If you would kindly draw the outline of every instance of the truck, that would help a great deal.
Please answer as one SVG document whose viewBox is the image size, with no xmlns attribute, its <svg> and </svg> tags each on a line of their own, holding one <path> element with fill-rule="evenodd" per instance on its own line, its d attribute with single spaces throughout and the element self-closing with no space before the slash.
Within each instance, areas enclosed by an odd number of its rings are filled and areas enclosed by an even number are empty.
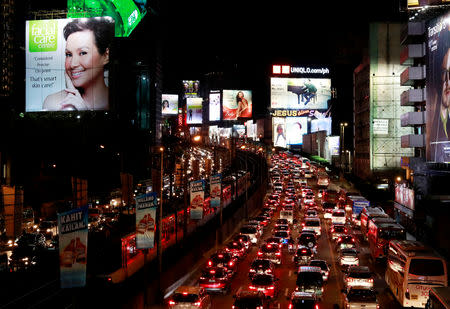
<svg viewBox="0 0 450 309">
<path fill-rule="evenodd" d="M 349 196 L 347 200 L 347 202 L 346 209 L 351 208 L 352 213 L 351 217 L 352 219 L 352 223 L 357 226 L 360 226 L 361 223 L 360 219 L 360 215 L 363 209 L 370 206 L 370 201 L 369 201 L 365 198 L 362 196 Z"/>
</svg>

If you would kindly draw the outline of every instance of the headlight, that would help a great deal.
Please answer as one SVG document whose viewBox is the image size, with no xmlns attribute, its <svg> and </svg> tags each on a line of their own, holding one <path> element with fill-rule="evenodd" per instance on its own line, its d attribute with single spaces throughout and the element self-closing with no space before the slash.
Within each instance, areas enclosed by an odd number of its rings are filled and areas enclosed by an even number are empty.
<svg viewBox="0 0 450 309">
<path fill-rule="evenodd" d="M 52 230 L 48 228 L 46 231 L 48 233 L 52 232 L 50 231 Z"/>
</svg>

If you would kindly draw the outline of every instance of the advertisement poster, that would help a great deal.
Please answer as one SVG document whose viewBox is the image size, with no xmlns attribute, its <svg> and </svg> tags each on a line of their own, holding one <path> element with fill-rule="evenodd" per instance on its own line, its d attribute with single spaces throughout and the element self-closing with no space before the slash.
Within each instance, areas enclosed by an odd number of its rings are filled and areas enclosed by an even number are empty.
<svg viewBox="0 0 450 309">
<path fill-rule="evenodd" d="M 150 193 L 144 194 L 136 197 L 136 249 L 148 249 L 154 247 L 155 233 L 156 210 L 158 204 L 157 195 L 155 191 Z"/>
<path fill-rule="evenodd" d="M 108 64 L 110 63 L 110 48 L 114 35 L 114 20 L 109 17 L 100 17 L 96 18 L 41 20 L 26 20 L 25 47 L 26 66 L 25 81 L 26 105 L 25 112 L 65 111 L 86 110 L 109 110 Z M 102 40 L 97 43 L 96 36 L 100 36 Z"/>
<path fill-rule="evenodd" d="M 220 207 L 221 197 L 221 174 L 217 174 L 210 177 L 210 206 L 213 207 Z"/>
<path fill-rule="evenodd" d="M 223 120 L 236 120 L 239 118 L 252 118 L 252 91 L 246 90 L 223 90 L 223 109 L 222 113 L 223 117 Z"/>
<path fill-rule="evenodd" d="M 448 11 L 446 14 L 431 20 L 427 26 L 427 34 L 428 38 L 427 51 L 428 60 L 426 76 L 426 104 L 427 116 L 426 125 L 427 161 L 443 163 L 442 162 L 450 163 L 450 72 L 450 31 L 449 26 L 450 14 Z"/>
<path fill-rule="evenodd" d="M 187 98 L 186 101 L 186 107 L 187 111 L 186 116 L 186 123 L 189 124 L 202 124 L 202 107 L 203 99 L 201 98 Z"/>
<path fill-rule="evenodd" d="M 313 119 L 311 122 L 311 133 L 317 132 L 320 131 L 325 131 L 327 132 L 327 136 L 331 135 L 332 124 L 332 120 L 331 117 L 324 117 L 326 118 Z"/>
<path fill-rule="evenodd" d="M 403 184 L 396 184 L 395 187 L 395 201 L 400 204 L 412 210 L 416 209 L 415 208 L 414 199 L 414 190 L 407 187 Z"/>
<path fill-rule="evenodd" d="M 204 195 L 204 182 L 203 180 L 199 180 L 197 181 L 192 181 L 190 184 L 190 218 L 195 220 L 199 220 L 202 219 L 203 215 Z"/>
<path fill-rule="evenodd" d="M 273 143 L 275 147 L 281 147 L 285 148 L 289 145 L 303 145 L 303 135 L 308 133 L 308 117 L 272 117 L 273 130 L 272 134 L 273 138 Z"/>
<path fill-rule="evenodd" d="M 85 287 L 86 283 L 87 244 L 88 236 L 88 205 L 62 213 L 58 214 L 59 245 L 60 265 L 60 278 L 61 288 Z"/>
<path fill-rule="evenodd" d="M 199 93 L 199 81 L 197 80 L 184 80 L 182 81 L 183 85 L 183 92 L 184 98 L 195 97 L 193 98 L 198 97 Z"/>
<path fill-rule="evenodd" d="M 286 148 L 287 144 L 285 118 L 277 117 L 273 117 L 272 120 L 272 126 L 273 128 L 272 133 L 273 143 L 274 147 L 279 147 Z"/>
<path fill-rule="evenodd" d="M 271 78 L 271 108 L 276 109 L 328 109 L 328 102 L 331 98 L 331 79 L 311 78 Z"/>
<path fill-rule="evenodd" d="M 220 106 L 220 102 L 221 96 L 220 92 L 211 92 L 209 95 L 209 120 L 212 121 L 220 121 L 221 111 Z"/>
<path fill-rule="evenodd" d="M 233 137 L 240 138 L 244 138 L 246 134 L 246 129 L 245 125 L 233 125 L 232 130 L 233 128 Z"/>
<path fill-rule="evenodd" d="M 162 107 L 162 115 L 177 115 L 178 113 L 178 95 L 166 94 L 162 94 L 162 99 L 161 103 Z"/>
</svg>

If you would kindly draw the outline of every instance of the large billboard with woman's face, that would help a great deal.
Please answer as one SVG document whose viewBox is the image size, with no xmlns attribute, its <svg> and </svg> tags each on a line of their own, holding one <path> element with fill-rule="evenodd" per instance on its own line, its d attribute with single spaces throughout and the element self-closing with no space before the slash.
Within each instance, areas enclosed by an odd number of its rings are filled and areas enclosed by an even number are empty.
<svg viewBox="0 0 450 309">
<path fill-rule="evenodd" d="M 252 118 L 252 91 L 246 90 L 223 90 L 223 99 L 222 97 L 223 105 L 223 120 L 236 120 L 239 118 Z"/>
<path fill-rule="evenodd" d="M 427 143 L 427 160 L 434 162 L 450 162 L 450 59 L 450 31 L 449 27 L 450 13 L 444 15 L 430 21 L 427 26 L 427 35 L 428 39 L 427 50 L 428 61 L 427 68 L 427 96 L 426 100 L 427 118 L 427 133 L 426 137 Z"/>
<path fill-rule="evenodd" d="M 331 79 L 319 78 L 283 78 L 273 77 L 271 80 L 271 108 L 276 109 L 328 109 L 328 102 L 331 98 Z"/>
<path fill-rule="evenodd" d="M 162 94 L 162 115 L 177 115 L 178 113 L 178 95 L 166 94 Z"/>
<path fill-rule="evenodd" d="M 26 48 L 25 52 L 26 58 L 26 112 L 90 110 L 109 110 L 108 68 L 111 42 L 114 36 L 114 22 L 109 16 L 84 19 L 31 20 L 26 22 Z"/>
</svg>

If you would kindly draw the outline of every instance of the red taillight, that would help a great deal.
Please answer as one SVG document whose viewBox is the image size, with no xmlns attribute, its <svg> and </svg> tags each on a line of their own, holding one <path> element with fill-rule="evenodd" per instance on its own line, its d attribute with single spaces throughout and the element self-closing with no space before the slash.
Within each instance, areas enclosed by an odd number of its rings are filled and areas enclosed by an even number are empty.
<svg viewBox="0 0 450 309">
<path fill-rule="evenodd" d="M 201 302 L 195 302 L 194 304 L 195 306 L 200 307 L 201 306 Z"/>
<path fill-rule="evenodd" d="M 276 287 L 273 286 L 269 286 L 268 288 L 267 286 L 267 289 L 272 290 Z"/>
<path fill-rule="evenodd" d="M 112 278 L 110 277 L 108 277 L 107 280 L 108 282 L 112 282 Z"/>
<path fill-rule="evenodd" d="M 261 250 L 260 252 L 259 250 L 257 253 L 258 256 L 261 256 L 262 254 Z"/>
<path fill-rule="evenodd" d="M 279 250 L 277 253 L 276 251 L 276 256 L 281 256 L 281 252 Z"/>
<path fill-rule="evenodd" d="M 334 232 L 334 228 L 332 228 L 331 231 L 332 234 Z"/>
<path fill-rule="evenodd" d="M 234 265 L 234 262 L 232 261 L 230 261 L 229 264 L 230 267 Z"/>
<path fill-rule="evenodd" d="M 208 261 L 208 266 L 212 266 L 213 262 L 212 264 L 212 261 Z"/>
<path fill-rule="evenodd" d="M 251 285 L 249 287 L 250 290 L 256 290 L 256 287 Z"/>
<path fill-rule="evenodd" d="M 292 309 L 293 307 L 294 306 L 290 303 L 288 307 L 288 309 Z"/>
<path fill-rule="evenodd" d="M 338 242 L 342 241 L 342 238 L 340 236 L 338 239 Z"/>
<path fill-rule="evenodd" d="M 210 273 L 211 274 L 215 274 L 217 272 L 215 270 L 211 270 Z"/>
<path fill-rule="evenodd" d="M 352 242 L 355 242 L 355 240 L 356 239 L 352 238 Z"/>
<path fill-rule="evenodd" d="M 306 249 L 302 249 L 301 252 L 302 253 L 307 253 L 307 250 Z"/>
<path fill-rule="evenodd" d="M 320 309 L 318 304 L 316 304 L 315 307 L 315 309 Z"/>
<path fill-rule="evenodd" d="M 267 248 L 271 248 L 273 246 L 271 244 L 267 244 Z"/>
<path fill-rule="evenodd" d="M 272 271 L 273 270 L 269 269 L 268 268 L 267 273 L 272 273 Z"/>
<path fill-rule="evenodd" d="M 176 302 L 172 300 L 169 300 L 169 305 L 173 306 L 174 304 L 175 306 Z"/>
<path fill-rule="evenodd" d="M 219 258 L 223 258 L 223 255 L 221 254 L 218 255 Z"/>
<path fill-rule="evenodd" d="M 373 279 L 371 277 L 369 280 L 370 283 L 373 283 Z"/>
</svg>

